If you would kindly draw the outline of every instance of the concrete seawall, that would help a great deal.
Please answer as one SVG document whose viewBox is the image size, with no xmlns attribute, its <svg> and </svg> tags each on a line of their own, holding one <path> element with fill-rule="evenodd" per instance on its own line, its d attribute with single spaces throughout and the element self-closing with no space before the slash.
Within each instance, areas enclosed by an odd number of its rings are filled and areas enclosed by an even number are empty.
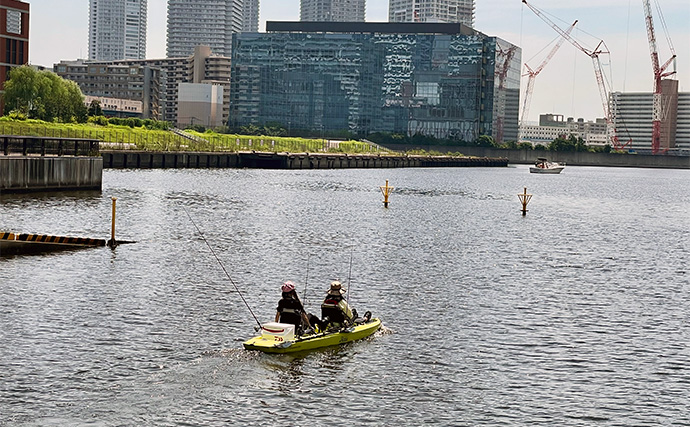
<svg viewBox="0 0 690 427">
<path fill-rule="evenodd" d="M 533 164 L 537 157 L 545 157 L 552 161 L 564 162 L 568 165 L 589 166 L 618 167 L 660 168 L 679 169 L 690 169 L 690 156 L 657 155 L 645 154 L 594 153 L 586 152 L 556 152 L 550 151 L 497 149 L 482 147 L 452 146 L 421 146 L 398 145 L 387 147 L 391 149 L 404 151 L 415 148 L 443 152 L 459 152 L 469 156 L 486 157 L 500 157 L 507 158 L 510 164 Z"/>
<path fill-rule="evenodd" d="M 373 154 L 308 153 L 234 152 L 230 153 L 174 152 L 112 151 L 102 149 L 103 167 L 108 168 L 254 168 L 277 169 L 327 169 L 350 168 L 391 168 L 414 167 L 505 167 L 508 163 L 507 158 L 484 158 L 433 156 L 393 156 Z"/>
<path fill-rule="evenodd" d="M 33 156 L 9 155 L 0 157 L 0 193 L 63 190 L 100 190 L 102 186 L 102 177 L 103 161 L 101 157 L 44 156 Z"/>
</svg>

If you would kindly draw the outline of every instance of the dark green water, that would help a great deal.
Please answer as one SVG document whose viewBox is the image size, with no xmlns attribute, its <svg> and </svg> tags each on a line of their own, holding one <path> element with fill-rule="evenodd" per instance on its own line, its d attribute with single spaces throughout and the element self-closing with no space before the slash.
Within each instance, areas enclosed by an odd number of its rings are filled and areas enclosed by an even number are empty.
<svg viewBox="0 0 690 427">
<path fill-rule="evenodd" d="M 2 196 L 0 203 L 0 228 L 8 231 L 110 238 L 110 195 L 118 198 L 118 238 L 138 241 L 133 245 L 0 259 L 0 425 L 488 425 L 690 425 L 690 171 L 569 167 L 559 176 L 530 175 L 526 166 L 503 168 L 288 171 L 250 170 L 193 170 L 105 171 L 103 193 Z M 255 322 L 184 211 L 191 213 L 260 321 L 273 319 L 282 280 L 296 280 L 309 308 L 315 311 L 331 279 L 348 282 L 351 256 L 350 301 L 361 312 L 369 310 L 384 320 L 385 331 L 366 341 L 296 356 L 255 354 L 242 349 L 241 342 L 253 335 Z M 386 210 L 378 188 L 387 179 L 396 189 Z M 534 196 L 523 218 L 517 195 L 526 187 Z"/>
</svg>

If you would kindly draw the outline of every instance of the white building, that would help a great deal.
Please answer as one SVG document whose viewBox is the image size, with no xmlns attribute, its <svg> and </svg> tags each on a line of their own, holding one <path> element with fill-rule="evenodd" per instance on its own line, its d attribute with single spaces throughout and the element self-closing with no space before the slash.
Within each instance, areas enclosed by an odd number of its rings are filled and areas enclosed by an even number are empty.
<svg viewBox="0 0 690 427">
<path fill-rule="evenodd" d="M 428 0 L 424 1 L 414 0 L 389 0 L 389 22 L 416 22 L 439 23 L 461 23 L 474 28 L 475 0 Z"/>
<path fill-rule="evenodd" d="M 259 9 L 260 7 L 259 0 L 243 0 L 242 25 L 242 32 L 259 32 Z"/>
<path fill-rule="evenodd" d="M 107 61 L 129 59 L 142 59 L 146 57 L 146 34 L 147 12 L 147 0 L 90 0 L 89 19 L 89 60 Z"/>
<path fill-rule="evenodd" d="M 547 145 L 557 138 L 561 137 L 568 138 L 571 134 L 578 138 L 582 138 L 587 145 L 596 146 L 602 146 L 607 144 L 607 126 L 605 118 L 597 118 L 594 122 L 585 120 L 581 118 L 574 120 L 571 116 L 566 121 L 562 115 L 548 114 L 540 115 L 539 125 L 533 124 L 524 125 L 520 130 L 520 142 L 530 142 L 535 145 Z"/>
<path fill-rule="evenodd" d="M 191 125 L 199 124 L 208 127 L 218 127 L 223 126 L 223 88 L 221 85 L 200 83 L 179 83 L 178 90 L 178 103 L 177 122 L 178 126 Z"/>
<path fill-rule="evenodd" d="M 232 43 L 232 34 L 244 31 L 258 32 L 259 7 L 258 0 L 168 0 L 167 44 L 167 58 L 186 57 L 193 54 L 196 46 L 203 45 L 210 46 L 215 53 L 225 56 L 230 56 Z"/>
<path fill-rule="evenodd" d="M 300 20 L 314 22 L 326 21 L 345 22 L 365 22 L 365 6 L 366 0 L 301 0 L 300 5 Z"/>
<path fill-rule="evenodd" d="M 105 116 L 110 117 L 114 116 L 119 117 L 136 117 L 141 118 L 143 115 L 143 102 L 138 100 L 113 98 L 107 97 L 85 95 L 84 100 L 84 104 L 88 109 L 93 101 L 98 101 L 102 111 Z"/>
<path fill-rule="evenodd" d="M 628 139 L 632 140 L 631 148 L 638 150 L 650 150 L 652 143 L 652 110 L 653 94 L 649 92 L 613 92 L 611 96 L 615 111 L 614 122 L 620 140 L 625 143 Z M 668 122 L 666 126 L 662 126 L 662 139 L 660 149 L 690 149 L 690 92 L 678 92 L 677 104 L 667 106 L 666 110 L 673 119 Z"/>
</svg>

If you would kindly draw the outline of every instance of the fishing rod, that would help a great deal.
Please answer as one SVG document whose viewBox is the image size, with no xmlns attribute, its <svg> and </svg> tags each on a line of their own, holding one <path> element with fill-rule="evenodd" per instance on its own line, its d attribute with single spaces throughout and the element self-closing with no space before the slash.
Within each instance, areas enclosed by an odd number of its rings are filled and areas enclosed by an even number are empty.
<svg viewBox="0 0 690 427">
<path fill-rule="evenodd" d="M 183 206 L 185 212 L 196 229 L 201 237 L 204 241 L 228 278 L 232 284 L 235 288 L 238 294 L 242 300 L 249 310 L 251 314 L 261 329 L 262 325 L 243 296 L 238 287 L 233 280 L 227 271 L 225 267 L 201 231 L 185 207 Z"/>
<path fill-rule="evenodd" d="M 349 265 L 348 281 L 347 292 L 347 302 L 349 306 L 349 301 L 351 293 L 351 287 L 350 283 L 352 267 L 353 254 L 351 250 L 351 253 Z"/>
<path fill-rule="evenodd" d="M 309 267 L 310 253 L 308 253 L 307 264 L 306 271 L 305 284 L 305 288 L 303 294 L 303 301 L 304 301 L 303 305 L 306 304 L 307 293 L 307 289 L 309 273 Z"/>
</svg>

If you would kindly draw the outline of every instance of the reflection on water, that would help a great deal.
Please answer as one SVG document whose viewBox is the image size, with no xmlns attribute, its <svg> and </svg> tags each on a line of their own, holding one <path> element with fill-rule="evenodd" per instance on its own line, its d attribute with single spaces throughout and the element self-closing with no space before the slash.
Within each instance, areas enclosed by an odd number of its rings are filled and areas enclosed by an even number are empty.
<svg viewBox="0 0 690 427">
<path fill-rule="evenodd" d="M 103 192 L 5 196 L 0 201 L 0 228 L 20 232 L 110 238 L 110 196 L 118 197 L 117 238 L 138 241 L 131 245 L 0 259 L 0 425 L 227 425 L 231 424 L 346 425 L 525 425 L 619 425 L 690 424 L 687 361 L 688 356 L 690 172 L 682 171 L 570 167 L 557 176 L 536 176 L 522 166 L 507 168 L 291 171 L 235 170 L 105 170 Z M 256 315 L 264 322 L 273 318 L 282 281 L 295 280 L 309 311 L 316 312 L 331 280 L 348 281 L 350 301 L 361 313 L 369 310 L 387 326 L 371 338 L 342 346 L 292 355 L 268 355 L 242 350 L 242 342 L 255 334 L 253 318 L 184 211 L 189 211 Z M 516 195 L 526 187 L 534 196 L 524 218 Z M 396 189 L 386 210 L 379 189 L 387 178 Z"/>
</svg>

